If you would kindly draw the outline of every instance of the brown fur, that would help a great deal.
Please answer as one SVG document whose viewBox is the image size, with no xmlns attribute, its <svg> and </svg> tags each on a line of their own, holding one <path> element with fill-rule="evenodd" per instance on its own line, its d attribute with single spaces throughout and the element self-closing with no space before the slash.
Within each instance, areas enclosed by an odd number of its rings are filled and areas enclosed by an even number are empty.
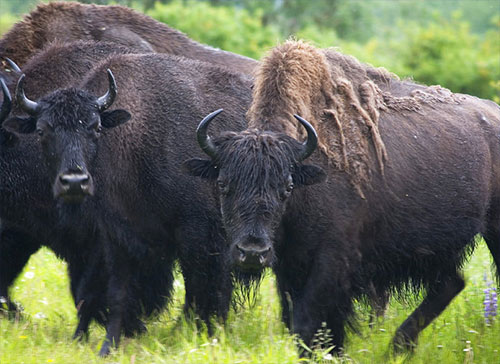
<svg viewBox="0 0 500 364">
<path fill-rule="evenodd" d="M 46 4 L 41 4 L 21 21 L 15 24 L 10 31 L 6 33 L 0 41 L 0 56 L 9 57 L 21 66 L 33 55 L 42 49 L 46 44 L 56 40 L 68 42 L 79 40 L 110 41 L 135 48 L 140 48 L 147 52 L 167 53 L 225 66 L 233 70 L 249 74 L 257 64 L 255 60 L 232 53 L 212 48 L 194 41 L 181 32 L 136 11 L 122 6 L 111 6 L 89 5 L 72 2 L 53 2 Z"/>
<path fill-rule="evenodd" d="M 378 130 L 379 110 L 385 108 L 383 94 L 376 82 L 383 85 L 388 83 L 393 76 L 384 70 L 364 67 L 352 57 L 342 55 L 332 50 L 321 51 L 309 44 L 301 41 L 289 41 L 275 48 L 264 59 L 257 72 L 253 95 L 254 100 L 248 112 L 249 127 L 284 132 L 297 139 L 304 138 L 304 129 L 293 119 L 293 114 L 298 114 L 310 122 L 318 132 L 320 150 L 327 155 L 331 163 L 338 168 L 348 172 L 361 195 L 361 185 L 370 179 L 370 171 L 374 162 L 383 172 L 386 155 L 385 147 Z M 375 149 L 376 161 L 370 161 L 370 147 Z"/>
</svg>

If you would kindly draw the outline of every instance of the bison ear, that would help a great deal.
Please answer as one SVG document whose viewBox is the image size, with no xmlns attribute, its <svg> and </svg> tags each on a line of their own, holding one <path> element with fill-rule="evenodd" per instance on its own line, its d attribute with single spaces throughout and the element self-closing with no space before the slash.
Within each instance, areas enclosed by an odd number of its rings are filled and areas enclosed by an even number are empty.
<svg viewBox="0 0 500 364">
<path fill-rule="evenodd" d="M 6 130 L 16 132 L 22 134 L 28 134 L 33 133 L 36 129 L 36 119 L 33 117 L 18 117 L 14 116 L 9 118 L 3 122 L 2 127 Z"/>
<path fill-rule="evenodd" d="M 188 160 L 183 163 L 183 170 L 190 175 L 213 180 L 218 178 L 219 170 L 216 165 L 214 165 L 212 161 L 203 159 L 195 158 Z"/>
<path fill-rule="evenodd" d="M 321 167 L 314 165 L 299 165 L 295 170 L 292 176 L 294 184 L 296 187 L 311 185 L 325 181 L 327 176 L 325 172 Z"/>
<path fill-rule="evenodd" d="M 112 128 L 120 125 L 125 123 L 126 122 L 131 119 L 131 114 L 127 111 L 125 110 L 119 109 L 117 110 L 101 112 L 101 125 L 105 127 L 106 128 Z"/>
</svg>

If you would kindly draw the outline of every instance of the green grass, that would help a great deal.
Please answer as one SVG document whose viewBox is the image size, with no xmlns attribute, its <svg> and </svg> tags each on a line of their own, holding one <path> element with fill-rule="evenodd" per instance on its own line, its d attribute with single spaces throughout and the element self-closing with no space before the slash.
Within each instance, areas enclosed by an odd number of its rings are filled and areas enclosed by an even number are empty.
<svg viewBox="0 0 500 364">
<path fill-rule="evenodd" d="M 97 358 L 97 353 L 105 331 L 96 325 L 92 326 L 89 341 L 82 343 L 72 342 L 71 336 L 76 323 L 76 312 L 70 296 L 65 263 L 58 261 L 50 251 L 43 249 L 33 256 L 15 284 L 12 292 L 15 299 L 24 306 L 24 317 L 17 321 L 0 318 L 0 363 L 203 363 L 298 363 L 299 359 L 294 341 L 278 318 L 280 310 L 273 276 L 269 274 L 261 286 L 257 302 L 253 307 L 232 311 L 225 327 L 218 327 L 215 337 L 211 338 L 180 318 L 183 299 L 183 285 L 180 276 L 176 282 L 176 292 L 169 310 L 148 323 L 148 333 L 134 339 L 124 339 L 119 349 L 106 359 Z M 490 325 L 486 325 L 483 318 L 484 278 L 485 271 L 491 279 L 489 252 L 481 243 L 466 268 L 466 288 L 441 316 L 432 323 L 421 335 L 418 348 L 411 357 L 390 357 L 389 346 L 392 336 L 398 326 L 415 306 L 392 302 L 384 318 L 380 318 L 372 329 L 368 329 L 368 309 L 359 306 L 361 334 L 349 334 L 345 357 L 337 359 L 316 352 L 317 362 L 328 363 L 454 363 L 500 363 L 500 317 Z"/>
</svg>

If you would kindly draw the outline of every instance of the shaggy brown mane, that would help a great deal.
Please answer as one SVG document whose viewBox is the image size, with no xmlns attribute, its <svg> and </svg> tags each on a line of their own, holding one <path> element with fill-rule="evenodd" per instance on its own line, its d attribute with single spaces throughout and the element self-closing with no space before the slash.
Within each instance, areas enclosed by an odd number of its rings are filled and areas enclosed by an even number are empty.
<svg viewBox="0 0 500 364">
<path fill-rule="evenodd" d="M 249 123 L 248 127 L 284 132 L 297 139 L 305 138 L 304 130 L 294 119 L 292 114 L 299 114 L 310 122 L 318 132 L 320 149 L 336 167 L 349 173 L 353 183 L 362 196 L 361 186 L 370 179 L 371 170 L 378 165 L 383 174 L 385 161 L 387 157 L 385 147 L 378 130 L 379 110 L 385 108 L 383 93 L 377 84 L 389 83 L 395 77 L 383 69 L 375 69 L 362 65 L 352 57 L 345 56 L 332 50 L 320 50 L 307 43 L 300 41 L 288 41 L 273 49 L 262 61 L 257 73 L 253 94 L 253 102 L 247 114 Z M 372 157 L 374 153 L 376 160 Z"/>
</svg>

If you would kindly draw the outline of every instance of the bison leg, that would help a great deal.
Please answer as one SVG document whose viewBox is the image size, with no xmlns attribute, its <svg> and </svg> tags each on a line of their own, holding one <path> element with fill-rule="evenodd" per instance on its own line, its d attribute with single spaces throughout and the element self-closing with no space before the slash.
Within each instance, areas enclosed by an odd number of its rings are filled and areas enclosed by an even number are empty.
<svg viewBox="0 0 500 364">
<path fill-rule="evenodd" d="M 415 310 L 403 323 L 397 330 L 393 340 L 393 344 L 395 352 L 400 352 L 405 351 L 414 347 L 417 341 L 418 336 L 422 330 L 430 324 L 445 309 L 455 296 L 457 296 L 463 289 L 465 285 L 463 278 L 456 273 L 450 277 L 437 283 L 437 284 L 430 288 L 424 300 Z"/>
<path fill-rule="evenodd" d="M 297 284 L 300 278 L 292 275 L 288 272 L 276 272 L 281 300 L 283 307 L 282 314 L 283 320 L 292 333 L 296 333 L 305 344 L 312 349 L 327 349 L 333 346 L 332 352 L 338 353 L 342 350 L 345 334 L 344 327 L 352 310 L 352 304 L 349 292 L 338 280 L 331 278 L 336 276 L 330 268 L 336 266 L 330 263 L 328 267 L 316 262 L 305 282 Z M 301 356 L 308 354 L 302 350 Z"/>
<path fill-rule="evenodd" d="M 84 339 L 88 339 L 88 330 L 91 319 L 91 316 L 89 312 L 85 312 L 85 313 L 82 312 L 82 308 L 78 308 L 78 315 L 79 319 L 77 327 L 73 335 L 73 340 L 75 340 L 80 341 Z"/>
<path fill-rule="evenodd" d="M 500 213 L 490 211 L 490 221 L 487 227 L 487 230 L 484 236 L 485 241 L 492 256 L 496 267 L 497 282 L 500 286 Z"/>
<path fill-rule="evenodd" d="M 98 318 L 99 310 L 105 311 L 104 302 L 98 302 L 100 297 L 105 296 L 106 290 L 104 278 L 100 273 L 102 269 L 103 261 L 100 254 L 95 253 L 90 259 L 89 265 L 78 267 L 84 270 L 73 268 L 74 264 L 70 264 L 69 267 L 72 291 L 78 314 L 79 321 L 73 337 L 74 340 L 80 340 L 88 336 L 88 328 L 92 318 Z M 100 322 L 104 322 L 104 318 L 101 318 Z"/>
<path fill-rule="evenodd" d="M 185 220 L 195 224 L 184 227 L 178 231 L 179 253 L 179 259 L 185 283 L 185 299 L 184 312 L 188 317 L 193 314 L 205 322 L 210 335 L 214 332 L 209 318 L 216 316 L 222 321 L 226 320 L 230 305 L 232 290 L 232 285 L 230 272 L 227 266 L 223 249 L 225 242 L 221 235 L 216 232 L 212 231 L 217 224 L 192 218 Z"/>
<path fill-rule="evenodd" d="M 111 270 L 107 293 L 107 299 L 109 310 L 108 322 L 106 326 L 106 337 L 99 352 L 99 356 L 104 357 L 110 354 L 111 346 L 118 347 L 120 340 L 126 305 L 127 299 L 127 291 L 129 284 L 130 273 L 129 266 L 136 266 L 138 262 L 127 261 L 124 255 L 115 250 Z"/>
<path fill-rule="evenodd" d="M 0 235 L 0 311 L 6 311 L 10 313 L 16 312 L 18 308 L 10 299 L 8 294 L 8 290 L 14 280 L 20 273 L 32 254 L 33 254 L 39 249 L 41 245 L 35 242 L 32 238 L 25 234 L 16 230 L 8 228 L 2 228 Z"/>
<path fill-rule="evenodd" d="M 232 289 L 232 285 L 229 272 L 224 272 L 221 256 L 207 256 L 196 260 L 196 267 L 181 259 L 181 267 L 185 283 L 185 298 L 184 313 L 188 318 L 193 316 L 198 317 L 207 325 L 209 335 L 213 335 L 213 329 L 210 320 L 210 318 L 215 316 L 222 321 L 226 320 L 230 304 Z"/>
<path fill-rule="evenodd" d="M 375 287 L 372 281 L 370 285 L 368 297 L 371 307 L 369 315 L 369 322 L 368 324 L 370 329 L 372 329 L 379 318 L 384 316 L 387 307 L 389 302 L 390 298 L 389 292 L 385 291 L 381 291 Z"/>
</svg>

